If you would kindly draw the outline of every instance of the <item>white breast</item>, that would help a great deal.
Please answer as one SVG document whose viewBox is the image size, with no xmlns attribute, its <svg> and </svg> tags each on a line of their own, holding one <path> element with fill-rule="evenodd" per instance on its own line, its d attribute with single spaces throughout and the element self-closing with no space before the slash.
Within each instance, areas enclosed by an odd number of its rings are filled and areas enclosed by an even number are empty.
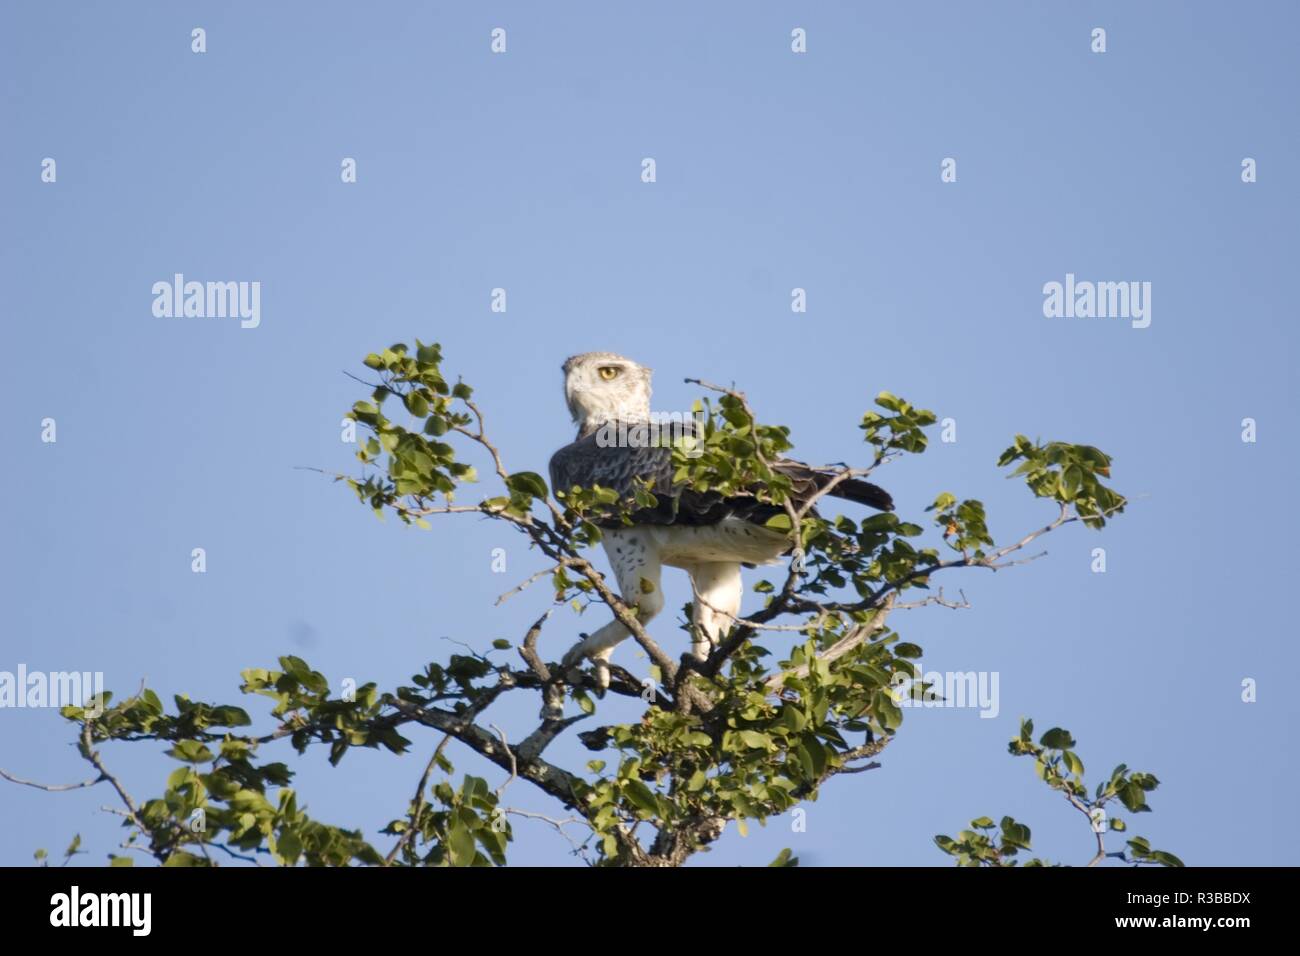
<svg viewBox="0 0 1300 956">
<path fill-rule="evenodd" d="M 675 566 L 682 566 L 698 562 L 734 562 L 754 564 L 774 564 L 790 546 L 790 540 L 786 534 L 749 523 L 739 518 L 727 518 L 717 524 L 705 526 L 646 526 L 647 530 L 658 544 L 662 563 Z"/>
</svg>

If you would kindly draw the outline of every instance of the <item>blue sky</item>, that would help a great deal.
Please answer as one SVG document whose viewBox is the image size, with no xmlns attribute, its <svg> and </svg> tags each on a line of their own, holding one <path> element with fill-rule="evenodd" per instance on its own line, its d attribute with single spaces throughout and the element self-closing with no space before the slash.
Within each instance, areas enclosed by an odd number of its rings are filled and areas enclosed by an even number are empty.
<svg viewBox="0 0 1300 956">
<path fill-rule="evenodd" d="M 1002 711 L 913 710 L 876 771 L 832 782 L 796 834 L 786 818 L 725 839 L 697 865 L 764 864 L 787 845 L 808 864 L 945 865 L 930 839 L 985 813 L 1028 822 L 1038 853 L 1072 863 L 1091 855 L 1087 826 L 1004 750 L 1022 714 L 1073 730 L 1093 781 L 1121 760 L 1163 781 L 1135 830 L 1194 864 L 1293 864 L 1296 697 L 1284 683 L 1298 669 L 1286 545 L 1296 466 L 1295 316 L 1297 11 L 1291 3 L 887 3 L 543 4 L 141 3 L 123 6 L 12 2 L 0 10 L 0 269 L 7 307 L 0 483 L 0 670 L 101 670 L 121 696 L 140 685 L 263 709 L 237 694 L 239 670 L 295 652 L 327 675 L 396 684 L 455 646 L 518 638 L 549 601 L 544 588 L 494 607 L 495 597 L 541 566 L 509 530 L 469 517 L 420 532 L 376 521 L 340 487 L 293 466 L 350 467 L 338 420 L 360 391 L 343 373 L 374 348 L 415 337 L 444 344 L 447 370 L 472 382 L 510 468 L 538 470 L 570 435 L 558 365 L 573 352 L 614 349 L 656 369 L 656 407 L 685 410 L 696 393 L 684 376 L 739 383 L 765 420 L 790 424 L 799 454 L 812 462 L 864 457 L 857 421 L 882 388 L 956 419 L 957 440 L 878 474 L 905 514 L 916 515 L 942 489 L 986 501 L 995 538 L 1009 541 L 1052 515 L 993 465 L 1014 433 L 1098 444 L 1114 456 L 1114 484 L 1136 500 L 1101 534 L 1072 526 L 1046 540 L 1047 558 L 1004 572 L 953 576 L 974 607 L 914 611 L 893 621 L 932 669 L 998 671 Z M 406 758 L 356 751 L 335 771 L 316 753 L 298 763 L 300 800 L 322 820 L 372 830 L 402 812 L 436 737 L 424 733 Z M 77 831 L 98 864 L 120 837 L 103 788 L 56 795 L 0 785 L 0 863 L 23 863 L 38 846 L 59 851 Z M 68 726 L 50 710 L 0 710 L 0 768 L 51 783 L 85 779 Z M 261 282 L 261 325 L 154 317 L 151 284 L 180 272 L 193 279 Z M 1044 318 L 1042 286 L 1066 277 L 1152 283 L 1152 323 Z M 172 761 L 141 745 L 104 748 L 137 797 L 158 793 Z M 564 863 L 566 844 L 543 825 L 517 822 L 514 863 Z M 542 640 L 554 658 L 594 622 L 560 614 Z M 500 716 L 508 731 L 525 732 L 537 706 L 530 698 Z M 552 807 L 515 782 L 505 802 L 537 811 Z M 654 627 L 674 652 L 686 645 L 668 613 Z M 678 574 L 668 579 L 670 609 L 689 595 Z M 488 51 L 493 27 L 507 29 L 507 53 Z M 498 771 L 453 750 L 458 770 Z M 790 52 L 792 28 L 807 29 L 808 53 Z M 492 288 L 508 290 L 508 312 L 489 311 Z M 190 573 L 192 548 L 207 550 L 207 574 Z M 342 158 L 357 159 L 358 182 L 340 182 Z M 190 52 L 192 28 L 207 29 L 207 53 Z M 1107 29 L 1107 53 L 1090 52 L 1092 28 Z M 790 312 L 793 287 L 807 289 L 808 312 Z M 508 574 L 491 572 L 494 547 L 507 548 Z M 943 158 L 957 159 L 957 182 L 939 181 Z M 567 743 L 553 752 L 577 765 L 587 753 Z M 1258 182 L 1241 182 L 1242 158 L 1257 160 Z M 41 443 L 42 419 L 56 419 L 58 442 Z M 640 181 L 642 158 L 657 160 L 657 182 Z M 43 158 L 57 160 L 57 183 L 40 181 Z M 1244 417 L 1257 419 L 1258 442 L 1240 440 Z M 1106 574 L 1089 570 L 1097 546 L 1107 548 Z M 1241 702 L 1244 678 L 1258 680 L 1258 701 Z M 614 660 L 643 668 L 630 644 Z"/>
</svg>

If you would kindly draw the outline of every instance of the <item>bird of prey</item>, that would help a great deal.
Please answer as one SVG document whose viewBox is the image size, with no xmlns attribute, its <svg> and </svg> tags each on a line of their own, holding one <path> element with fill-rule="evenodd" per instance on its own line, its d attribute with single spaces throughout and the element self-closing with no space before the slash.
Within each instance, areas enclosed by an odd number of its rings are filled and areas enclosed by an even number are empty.
<svg viewBox="0 0 1300 956">
<path fill-rule="evenodd" d="M 694 590 L 692 653 L 703 660 L 730 628 L 740 610 L 742 594 L 741 567 L 774 563 L 793 546 L 789 533 L 764 526 L 783 507 L 759 501 L 751 492 L 725 497 L 716 492 L 698 492 L 674 482 L 671 444 L 632 440 L 652 421 L 650 403 L 652 370 L 616 353 L 594 352 L 569 357 L 563 364 L 565 399 L 578 430 L 576 440 L 554 453 L 549 465 L 553 491 L 600 486 L 617 492 L 623 500 L 632 498 L 638 481 L 648 481 L 657 505 L 631 511 L 629 526 L 614 514 L 597 520 L 622 599 L 637 611 L 638 622 L 644 624 L 662 610 L 661 568 L 665 565 L 687 570 Z M 599 684 L 608 686 L 608 661 L 616 645 L 631 634 L 617 618 L 586 637 L 566 655 L 566 665 L 587 657 L 594 663 Z M 773 469 L 792 479 L 791 503 L 798 509 L 830 482 L 836 473 L 787 459 L 771 462 Z M 837 483 L 828 494 L 886 511 L 894 509 L 891 498 L 883 489 L 855 477 Z M 630 440 L 611 442 L 610 435 L 625 435 Z"/>
</svg>

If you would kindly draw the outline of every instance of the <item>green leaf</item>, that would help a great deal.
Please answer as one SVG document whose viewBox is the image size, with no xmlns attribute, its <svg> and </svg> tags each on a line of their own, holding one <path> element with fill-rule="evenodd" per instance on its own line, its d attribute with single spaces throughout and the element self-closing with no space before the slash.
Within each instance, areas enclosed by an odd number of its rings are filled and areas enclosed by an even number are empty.
<svg viewBox="0 0 1300 956">
<path fill-rule="evenodd" d="M 533 472 L 518 472 L 509 476 L 506 482 L 508 488 L 513 491 L 525 494 L 538 499 L 545 499 L 548 495 L 547 485 L 540 475 Z"/>
<path fill-rule="evenodd" d="M 404 396 L 404 402 L 407 409 L 412 415 L 418 418 L 423 418 L 427 416 L 429 412 L 428 400 L 418 391 L 411 391 Z"/>
<path fill-rule="evenodd" d="M 1060 750 L 1069 750 L 1077 745 L 1069 732 L 1061 728 L 1052 728 L 1043 734 L 1039 742 L 1041 746 L 1051 749 Z"/>
<path fill-rule="evenodd" d="M 459 818 L 453 820 L 448 829 L 447 846 L 451 865 L 458 867 L 471 866 L 477 854 L 476 845 L 472 832 L 459 822 Z"/>
<path fill-rule="evenodd" d="M 1072 465 L 1065 469 L 1060 480 L 1061 496 L 1065 501 L 1072 501 L 1077 495 L 1082 483 L 1082 472 L 1079 467 Z"/>
<path fill-rule="evenodd" d="M 659 806 L 655 796 L 648 786 L 639 779 L 634 778 L 625 782 L 623 788 L 624 795 L 633 805 L 652 816 L 659 814 Z"/>
<path fill-rule="evenodd" d="M 1125 807 L 1131 812 L 1144 812 L 1150 809 L 1145 800 L 1145 794 L 1141 787 L 1130 781 L 1118 790 L 1118 794 Z"/>
<path fill-rule="evenodd" d="M 276 839 L 276 853 L 284 865 L 292 866 L 302 853 L 302 845 L 297 835 L 291 830 L 283 830 Z"/>
<path fill-rule="evenodd" d="M 173 747 L 166 751 L 167 755 L 181 761 L 194 764 L 205 763 L 211 761 L 214 755 L 203 743 L 190 739 L 185 739 L 176 742 Z"/>
</svg>

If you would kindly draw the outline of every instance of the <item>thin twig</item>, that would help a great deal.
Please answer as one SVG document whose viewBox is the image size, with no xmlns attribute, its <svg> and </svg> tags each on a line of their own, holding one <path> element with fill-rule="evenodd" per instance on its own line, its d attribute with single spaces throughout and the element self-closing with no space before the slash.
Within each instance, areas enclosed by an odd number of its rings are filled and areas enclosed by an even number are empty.
<svg viewBox="0 0 1300 956">
<path fill-rule="evenodd" d="M 552 566 L 543 569 L 531 575 L 524 581 L 515 587 L 500 595 L 495 602 L 495 606 L 499 606 L 512 596 L 523 591 L 534 582 L 541 578 L 554 573 L 566 565 L 562 561 Z"/>
<path fill-rule="evenodd" d="M 511 748 L 504 732 L 494 724 L 488 724 L 489 728 L 496 732 L 501 741 L 506 753 L 509 757 L 510 763 L 510 770 L 509 777 L 496 789 L 495 793 L 498 799 L 505 790 L 518 776 L 518 764 L 515 752 Z"/>
<path fill-rule="evenodd" d="M 48 792 L 62 792 L 90 787 L 104 781 L 106 777 L 102 775 L 79 783 L 69 784 L 58 784 L 50 785 L 19 778 L 0 768 L 0 777 L 12 783 L 31 787 Z"/>
<path fill-rule="evenodd" d="M 448 732 L 443 737 L 428 762 L 421 776 L 413 802 L 413 806 L 408 818 L 410 824 L 385 858 L 384 865 L 390 866 L 399 852 L 413 837 L 418 830 L 419 818 L 425 804 L 425 794 L 431 773 L 452 737 Z"/>
</svg>

